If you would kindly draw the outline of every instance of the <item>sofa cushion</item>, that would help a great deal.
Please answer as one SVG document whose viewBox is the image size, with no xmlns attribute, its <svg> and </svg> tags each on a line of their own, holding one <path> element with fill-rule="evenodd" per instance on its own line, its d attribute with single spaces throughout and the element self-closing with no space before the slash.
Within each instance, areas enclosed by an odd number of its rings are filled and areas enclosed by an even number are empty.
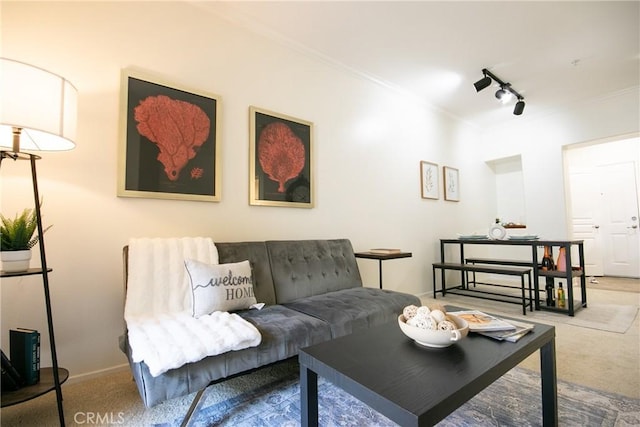
<svg viewBox="0 0 640 427">
<path fill-rule="evenodd" d="M 276 303 L 274 285 L 265 242 L 225 242 L 223 243 L 215 243 L 218 253 L 220 263 L 226 263 L 239 262 L 245 260 L 249 260 L 252 269 L 254 293 L 258 303 L 264 303 L 268 305 L 272 305 Z"/>
<path fill-rule="evenodd" d="M 269 256 L 277 303 L 287 303 L 303 298 L 323 294 L 334 291 L 362 286 L 361 278 L 351 243 L 348 239 L 328 240 L 267 241 L 266 245 Z"/>
<path fill-rule="evenodd" d="M 236 313 L 255 326 L 262 335 L 262 341 L 260 345 L 247 351 L 227 353 L 230 361 L 238 359 L 247 361 L 247 355 L 251 355 L 253 365 L 260 366 L 297 355 L 300 348 L 327 341 L 332 337 L 329 325 L 322 320 L 288 308 L 280 305 L 267 306 L 261 310 L 247 310 Z"/>
<path fill-rule="evenodd" d="M 186 395 L 205 388 L 210 382 L 219 380 L 285 359 L 296 356 L 300 348 L 323 342 L 331 338 L 331 332 L 326 322 L 278 305 L 265 307 L 261 310 L 247 310 L 236 313 L 256 326 L 262 335 L 262 341 L 259 346 L 208 357 L 197 362 L 187 364 L 179 368 L 170 370 L 157 377 L 152 377 L 145 362 L 136 363 L 130 362 L 133 374 L 141 396 L 146 407 L 154 406 L 166 400 Z M 130 349 L 126 344 L 126 335 L 122 344 L 128 351 L 129 360 L 131 361 Z"/>
<path fill-rule="evenodd" d="M 372 288 L 361 287 L 332 292 L 303 299 L 284 304 L 288 308 L 293 309 L 325 321 L 330 325 L 333 338 L 349 334 L 357 331 L 364 330 L 373 326 L 395 321 L 407 305 L 420 305 L 420 299 L 415 296 L 399 292 Z"/>
<path fill-rule="evenodd" d="M 209 264 L 191 259 L 185 259 L 185 265 L 190 281 L 192 293 L 192 314 L 195 318 L 218 311 L 231 311 L 247 309 L 256 302 L 253 289 L 251 268 L 248 260 L 235 263 L 219 264 Z"/>
</svg>

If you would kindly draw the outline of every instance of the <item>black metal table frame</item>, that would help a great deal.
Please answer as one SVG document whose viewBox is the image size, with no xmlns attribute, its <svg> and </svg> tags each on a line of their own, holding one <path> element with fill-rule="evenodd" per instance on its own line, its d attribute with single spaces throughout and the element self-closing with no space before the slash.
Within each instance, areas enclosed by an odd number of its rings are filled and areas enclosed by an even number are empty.
<svg viewBox="0 0 640 427">
<path fill-rule="evenodd" d="M 548 325 L 536 324 L 536 330 L 516 343 L 497 342 L 485 337 L 477 336 L 472 338 L 478 340 L 486 340 L 495 346 L 494 355 L 488 354 L 486 360 L 494 360 L 492 367 L 480 373 L 475 372 L 473 378 L 457 391 L 444 398 L 436 394 L 441 400 L 428 403 L 428 409 L 421 413 L 416 413 L 400 405 L 397 400 L 388 399 L 355 379 L 352 371 L 359 368 L 352 363 L 357 355 L 345 354 L 344 348 L 349 346 L 349 339 L 363 348 L 359 351 L 366 354 L 370 350 L 365 343 L 378 332 L 387 337 L 393 327 L 398 329 L 397 333 L 405 339 L 396 323 L 372 329 L 364 333 L 357 333 L 303 349 L 299 353 L 300 370 L 301 420 L 302 426 L 317 426 L 319 414 L 318 409 L 318 375 L 326 378 L 353 396 L 400 425 L 405 426 L 431 426 L 440 421 L 537 350 L 540 351 L 542 410 L 543 426 L 558 426 L 557 385 L 555 347 L 555 327 Z M 333 367 L 331 361 L 341 357 L 340 362 L 348 361 L 352 369 L 342 369 Z M 487 347 L 486 343 L 465 343 L 468 339 L 459 342 L 453 346 L 466 346 L 472 350 L 479 345 Z M 398 359 L 391 355 L 388 365 L 398 365 L 402 359 Z M 467 374 L 460 370 L 455 376 L 462 378 Z M 424 377 L 429 373 L 425 371 L 424 375 L 412 376 L 427 381 Z M 415 347 L 415 352 L 434 351 Z M 399 337 L 395 336 L 393 345 L 398 343 Z M 447 357 L 447 353 L 440 353 L 443 357 Z M 364 344 L 359 339 L 365 337 Z M 371 373 L 370 377 L 376 377 L 375 373 Z M 416 385 L 411 383 L 408 388 Z M 444 349 L 434 349 L 438 352 Z"/>
<path fill-rule="evenodd" d="M 573 316 L 577 310 L 587 307 L 586 280 L 585 273 L 584 250 L 584 244 L 583 240 L 524 240 L 516 239 L 510 240 L 472 239 L 440 239 L 440 246 L 441 262 L 445 262 L 445 249 L 446 245 L 458 245 L 460 254 L 460 263 L 465 263 L 464 245 L 492 245 L 515 246 L 527 246 L 531 248 L 531 258 L 532 262 L 535 305 L 535 310 L 548 310 L 567 313 L 569 316 Z M 540 289 L 539 284 L 538 253 L 537 248 L 542 246 L 561 247 L 565 247 L 565 256 L 567 268 L 565 272 L 554 272 L 546 274 L 559 278 L 563 278 L 567 280 L 567 308 L 563 309 L 541 306 L 539 296 Z M 581 293 L 581 303 L 577 308 L 574 304 L 572 280 L 575 272 L 572 269 L 571 246 L 578 246 L 578 253 L 580 273 L 579 274 Z M 464 272 L 461 272 L 461 285 L 466 287 L 466 278 Z M 441 279 L 444 287 L 445 279 L 445 272 L 442 271 Z"/>
<path fill-rule="evenodd" d="M 378 260 L 379 266 L 379 288 L 383 290 L 383 285 L 382 262 L 388 260 L 412 257 L 412 253 L 408 252 L 389 253 L 387 254 L 367 252 L 358 252 L 354 254 L 356 258 L 357 258 Z"/>
</svg>

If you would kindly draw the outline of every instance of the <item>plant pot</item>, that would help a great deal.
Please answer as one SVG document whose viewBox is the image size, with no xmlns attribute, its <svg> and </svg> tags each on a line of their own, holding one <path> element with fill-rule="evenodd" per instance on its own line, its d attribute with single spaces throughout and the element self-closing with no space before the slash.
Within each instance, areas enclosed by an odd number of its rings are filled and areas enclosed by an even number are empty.
<svg viewBox="0 0 640 427">
<path fill-rule="evenodd" d="M 1 251 L 0 256 L 2 263 L 2 271 L 9 273 L 23 272 L 28 270 L 32 254 L 30 249 L 26 250 L 14 251 Z"/>
</svg>

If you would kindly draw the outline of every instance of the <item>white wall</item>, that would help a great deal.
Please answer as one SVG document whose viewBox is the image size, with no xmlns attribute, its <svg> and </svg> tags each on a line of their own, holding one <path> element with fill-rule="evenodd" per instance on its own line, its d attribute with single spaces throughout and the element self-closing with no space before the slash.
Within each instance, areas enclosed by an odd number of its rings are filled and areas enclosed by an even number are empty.
<svg viewBox="0 0 640 427">
<path fill-rule="evenodd" d="M 219 241 L 350 237 L 357 251 L 380 246 L 399 247 L 414 253 L 413 258 L 384 263 L 385 287 L 418 294 L 431 290 L 430 264 L 439 256 L 438 238 L 453 236 L 463 227 L 468 230 L 492 221 L 495 200 L 491 170 L 478 159 L 475 133 L 451 119 L 351 73 L 250 32 L 214 15 L 206 15 L 193 3 L 2 2 L 2 55 L 30 63 L 67 77 L 79 90 L 79 124 L 76 150 L 62 153 L 44 153 L 38 171 L 45 223 L 54 225 L 46 235 L 47 262 L 54 270 L 50 276 L 59 362 L 77 376 L 126 363 L 117 346 L 117 337 L 122 331 L 123 292 L 121 250 L 131 237 L 208 235 Z M 222 201 L 218 203 L 116 198 L 120 70 L 133 65 L 180 84 L 219 94 L 222 98 Z M 302 209 L 248 206 L 248 108 L 250 104 L 315 122 L 316 208 Z M 32 277 L 2 281 L 2 348 L 8 348 L 8 328 L 25 327 L 46 331 L 40 281 Z M 419 160 L 460 168 L 461 203 L 420 199 Z M 10 214 L 32 204 L 27 165 L 2 163 L 2 212 Z M 377 262 L 359 260 L 365 285 L 377 286 Z M 48 340 L 43 333 L 43 366 L 48 365 Z"/>
<path fill-rule="evenodd" d="M 565 187 L 563 169 L 563 147 L 573 144 L 577 144 L 631 134 L 640 130 L 640 87 L 634 87 L 598 100 L 587 101 L 547 115 L 536 117 L 527 117 L 524 121 L 511 122 L 511 125 L 489 130 L 483 133 L 480 144 L 484 148 L 483 157 L 488 160 L 521 154 L 522 162 L 527 228 L 527 233 L 536 233 L 544 238 L 555 239 L 569 238 L 569 226 L 566 212 Z"/>
</svg>

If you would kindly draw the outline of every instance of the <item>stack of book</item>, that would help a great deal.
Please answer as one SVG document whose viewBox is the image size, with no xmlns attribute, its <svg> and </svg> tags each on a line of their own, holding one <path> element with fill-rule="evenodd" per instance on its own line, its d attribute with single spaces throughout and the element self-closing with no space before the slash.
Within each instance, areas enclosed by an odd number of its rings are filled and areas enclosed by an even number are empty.
<svg viewBox="0 0 640 427">
<path fill-rule="evenodd" d="M 20 328 L 14 330 L 10 330 L 10 358 L 8 358 L 2 350 L 2 391 L 14 391 L 22 387 L 37 384 L 40 379 L 40 335 L 38 331 L 30 329 Z"/>
<path fill-rule="evenodd" d="M 534 325 L 509 319 L 510 320 L 501 319 L 477 310 L 467 310 L 449 313 L 455 315 L 467 321 L 470 332 L 474 332 L 501 341 L 516 342 L 525 335 L 534 329 Z"/>
<path fill-rule="evenodd" d="M 374 248 L 369 250 L 369 253 L 376 254 L 382 254 L 380 255 L 388 254 L 392 254 L 401 253 L 401 250 L 397 248 Z"/>
</svg>

